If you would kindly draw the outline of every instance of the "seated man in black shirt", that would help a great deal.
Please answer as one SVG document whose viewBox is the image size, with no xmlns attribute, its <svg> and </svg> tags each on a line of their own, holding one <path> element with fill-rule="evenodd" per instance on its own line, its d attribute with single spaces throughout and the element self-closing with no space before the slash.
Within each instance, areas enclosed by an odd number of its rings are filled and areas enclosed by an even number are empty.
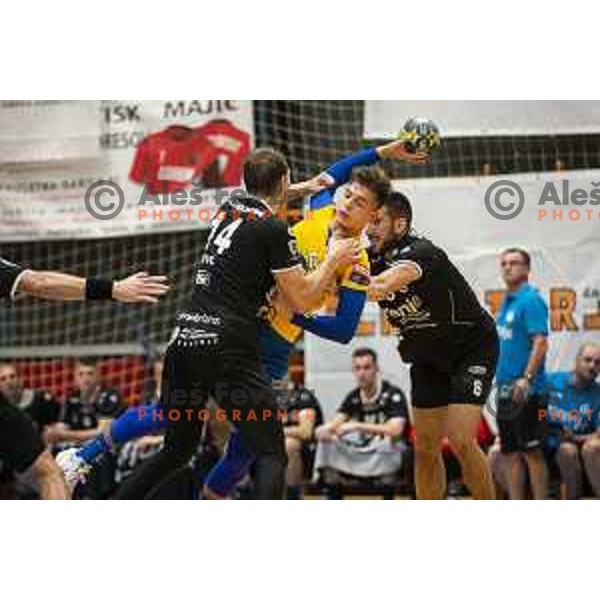
<svg viewBox="0 0 600 600">
<path fill-rule="evenodd" d="M 315 430 L 322 422 L 322 411 L 319 403 L 313 392 L 303 387 L 295 386 L 290 389 L 279 390 L 277 396 L 277 405 L 282 414 L 285 445 L 288 462 L 286 472 L 287 500 L 302 500 L 302 484 L 304 479 L 306 463 L 310 461 L 311 447 L 315 439 Z"/>
<path fill-rule="evenodd" d="M 75 364 L 74 387 L 67 395 L 61 409 L 59 422 L 48 427 L 44 436 L 48 444 L 53 444 L 54 453 L 74 447 L 97 436 L 101 432 L 105 432 L 110 426 L 110 420 L 122 411 L 121 400 L 117 392 L 108 388 L 99 379 L 97 363 L 94 358 L 79 358 Z M 75 497 L 79 499 L 103 499 L 114 489 L 115 455 L 109 454 L 95 466 L 91 476 L 84 484 L 79 486 Z"/>
<path fill-rule="evenodd" d="M 0 363 L 0 394 L 13 406 L 29 418 L 35 432 L 35 437 L 43 435 L 46 428 L 58 420 L 60 413 L 60 405 L 48 391 L 41 389 L 25 388 L 22 380 L 19 376 L 16 366 L 10 363 Z M 39 486 L 32 473 L 18 473 L 5 466 L 2 479 L 5 485 L 4 496 L 24 498 L 39 498 Z"/>
<path fill-rule="evenodd" d="M 494 321 L 479 303 L 474 292 L 444 251 L 426 239 L 411 234 L 412 210 L 409 200 L 402 193 L 394 192 L 370 229 L 369 236 L 375 254 L 372 267 L 371 297 L 379 301 L 388 321 L 397 331 L 400 355 L 404 361 L 411 364 L 412 401 L 415 429 L 415 474 L 417 499 L 442 499 L 445 495 L 446 480 L 440 447 L 445 434 L 461 465 L 464 480 L 475 499 L 493 499 L 494 487 L 487 461 L 477 442 L 477 432 L 481 415 L 481 407 L 486 401 L 495 373 L 499 345 Z"/>
<path fill-rule="evenodd" d="M 58 421 L 60 416 L 61 406 L 55 399 L 49 391 L 41 389 L 35 389 L 25 388 L 15 366 L 10 363 L 0 363 L 0 393 L 13 404 L 25 412 L 37 426 L 39 432 L 43 433 L 46 427 Z"/>
<path fill-rule="evenodd" d="M 315 470 L 320 471 L 329 490 L 329 498 L 340 499 L 342 495 L 342 484 L 346 475 L 355 478 L 379 479 L 384 486 L 384 497 L 392 500 L 395 479 L 401 468 L 406 448 L 406 436 L 409 420 L 407 399 L 401 389 L 380 378 L 377 361 L 377 354 L 369 348 L 361 348 L 354 351 L 351 366 L 359 386 L 348 394 L 331 421 L 317 430 L 318 447 L 315 462 Z"/>
</svg>

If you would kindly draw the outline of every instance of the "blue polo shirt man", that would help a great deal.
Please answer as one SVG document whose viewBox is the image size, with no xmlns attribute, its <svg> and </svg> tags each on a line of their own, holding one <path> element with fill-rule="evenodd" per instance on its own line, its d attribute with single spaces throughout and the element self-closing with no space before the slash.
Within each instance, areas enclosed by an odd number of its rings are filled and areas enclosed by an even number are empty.
<svg viewBox="0 0 600 600">
<path fill-rule="evenodd" d="M 501 272 L 507 291 L 497 318 L 497 326 L 500 342 L 500 352 L 496 375 L 499 389 L 497 419 L 502 454 L 506 455 L 507 478 L 510 499 L 522 499 L 526 497 L 525 482 L 527 478 L 523 476 L 523 458 L 528 471 L 533 496 L 536 500 L 545 498 L 547 489 L 547 474 L 542 449 L 543 442 L 546 435 L 547 424 L 540 411 L 545 409 L 545 362 L 548 346 L 548 306 L 538 291 L 528 283 L 532 259 L 524 249 L 510 248 L 501 254 Z"/>
<path fill-rule="evenodd" d="M 578 380 L 575 372 L 558 372 L 547 375 L 548 393 L 547 417 L 549 425 L 549 435 L 548 444 L 552 446 L 556 439 L 561 437 L 561 433 L 567 431 L 569 439 L 576 443 L 581 439 L 595 433 L 600 427 L 600 385 L 595 381 L 586 382 L 583 386 Z"/>
<path fill-rule="evenodd" d="M 548 396 L 547 417 L 549 425 L 549 433 L 545 443 L 546 449 L 553 457 L 560 472 L 563 492 L 566 499 L 575 499 L 581 496 L 584 471 L 596 495 L 600 496 L 600 385 L 597 380 L 600 373 L 600 348 L 598 344 L 587 342 L 578 349 L 574 371 L 549 374 L 547 378 Z"/>
<path fill-rule="evenodd" d="M 497 318 L 497 328 L 500 340 L 500 357 L 496 374 L 498 383 L 512 384 L 526 375 L 526 371 L 532 350 L 534 339 L 536 335 L 548 336 L 548 306 L 538 291 L 528 283 L 524 283 L 517 290 L 506 295 Z M 531 375 L 529 383 L 529 393 L 536 395 L 543 395 L 546 385 L 545 362 L 542 362 L 536 373 Z"/>
</svg>

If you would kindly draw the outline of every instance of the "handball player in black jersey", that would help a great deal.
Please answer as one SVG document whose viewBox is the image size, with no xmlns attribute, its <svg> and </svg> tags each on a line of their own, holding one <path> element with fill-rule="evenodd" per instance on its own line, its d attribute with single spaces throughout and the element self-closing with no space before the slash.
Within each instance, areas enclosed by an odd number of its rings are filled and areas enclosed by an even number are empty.
<svg viewBox="0 0 600 600">
<path fill-rule="evenodd" d="M 295 312 L 303 313 L 321 302 L 324 293 L 334 282 L 338 266 L 358 262 L 361 248 L 358 241 L 351 239 L 332 240 L 328 259 L 310 275 L 305 274 L 294 238 L 287 224 L 275 212 L 290 190 L 289 167 L 282 153 L 269 149 L 258 149 L 249 155 L 244 165 L 244 178 L 247 194 L 230 198 L 221 206 L 212 222 L 209 237 L 196 265 L 191 296 L 177 315 L 175 329 L 166 351 L 160 401 L 164 416 L 169 422 L 164 445 L 160 452 L 146 461 L 123 483 L 116 495 L 117 499 L 143 499 L 176 470 L 186 465 L 196 452 L 201 438 L 204 406 L 208 397 L 212 397 L 238 429 L 246 447 L 256 455 L 254 478 L 255 497 L 261 499 L 281 499 L 283 495 L 286 463 L 283 429 L 277 414 L 276 400 L 259 358 L 258 312 L 274 284 L 285 301 Z"/>
<path fill-rule="evenodd" d="M 400 192 L 392 192 L 391 197 L 378 214 L 369 231 L 373 254 L 370 296 L 379 303 L 392 327 L 396 330 L 399 342 L 398 349 L 403 361 L 411 364 L 412 405 L 414 410 L 415 440 L 415 474 L 417 499 L 441 499 L 445 497 L 446 478 L 441 451 L 442 440 L 446 435 L 461 465 L 464 480 L 475 499 L 494 499 L 494 487 L 487 461 L 477 442 L 477 433 L 482 407 L 486 401 L 493 381 L 498 354 L 498 340 L 494 320 L 479 303 L 474 292 L 444 251 L 430 241 L 411 232 L 412 208 L 408 199 Z"/>
</svg>

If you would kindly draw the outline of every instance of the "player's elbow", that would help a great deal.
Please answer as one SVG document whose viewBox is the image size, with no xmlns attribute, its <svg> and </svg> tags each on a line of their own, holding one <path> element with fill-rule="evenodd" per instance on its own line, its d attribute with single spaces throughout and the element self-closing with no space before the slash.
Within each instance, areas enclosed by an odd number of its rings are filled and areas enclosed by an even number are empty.
<svg viewBox="0 0 600 600">
<path fill-rule="evenodd" d="M 348 345 L 355 335 L 359 324 L 362 311 L 362 305 L 359 310 L 354 311 L 342 320 L 341 326 L 339 330 L 340 340 L 340 344 Z"/>
<path fill-rule="evenodd" d="M 41 298 L 55 299 L 56 281 L 51 272 L 45 271 L 27 271 L 24 275 L 19 287 L 18 291 Z"/>
<path fill-rule="evenodd" d="M 47 287 L 47 278 L 43 271 L 26 271 L 20 280 L 18 289 L 17 291 L 28 294 L 38 296 L 42 295 Z"/>
<path fill-rule="evenodd" d="M 534 341 L 534 345 L 536 349 L 539 353 L 544 355 L 548 352 L 549 346 L 547 337 L 543 335 L 536 336 Z"/>
<path fill-rule="evenodd" d="M 340 332 L 338 342 L 344 345 L 345 345 L 349 344 L 351 340 L 352 340 L 354 335 L 354 331 L 350 328 L 345 328 Z"/>
</svg>

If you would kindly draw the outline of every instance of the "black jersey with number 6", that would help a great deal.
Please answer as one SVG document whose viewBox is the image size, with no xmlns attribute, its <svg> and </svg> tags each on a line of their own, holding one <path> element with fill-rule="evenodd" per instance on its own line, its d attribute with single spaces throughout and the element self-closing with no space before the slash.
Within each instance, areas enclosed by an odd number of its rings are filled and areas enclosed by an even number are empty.
<svg viewBox="0 0 600 600">
<path fill-rule="evenodd" d="M 212 222 L 210 234 L 204 251 L 196 266 L 191 297 L 177 317 L 177 334 L 186 346 L 196 346 L 211 341 L 219 341 L 225 346 L 235 345 L 236 349 L 247 348 L 257 350 L 258 342 L 257 312 L 264 303 L 267 293 L 275 283 L 273 273 L 289 270 L 301 265 L 294 238 L 287 224 L 276 217 L 264 201 L 251 197 L 229 199 L 219 210 Z"/>
<path fill-rule="evenodd" d="M 399 338 L 399 350 L 405 362 L 442 363 L 456 359 L 464 353 L 465 346 L 488 334 L 494 336 L 495 328 L 492 318 L 481 305 L 469 284 L 444 251 L 425 238 L 413 236 L 407 236 L 386 249 L 372 264 L 373 274 L 378 274 L 394 266 L 409 263 L 415 265 L 419 271 L 419 278 L 406 287 L 394 293 L 379 303 L 384 310 L 387 320 L 397 331 Z"/>
</svg>

